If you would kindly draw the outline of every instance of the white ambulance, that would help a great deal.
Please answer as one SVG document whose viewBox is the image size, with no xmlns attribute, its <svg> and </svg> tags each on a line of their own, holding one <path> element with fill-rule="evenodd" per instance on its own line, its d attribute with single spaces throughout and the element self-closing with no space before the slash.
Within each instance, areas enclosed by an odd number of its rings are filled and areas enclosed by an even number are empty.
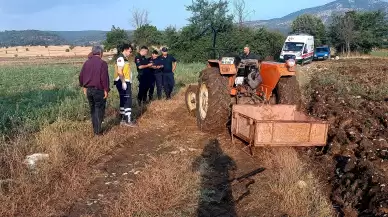
<svg viewBox="0 0 388 217">
<path fill-rule="evenodd" d="M 312 62 L 314 55 L 314 37 L 310 35 L 306 34 L 292 34 L 294 35 L 289 35 L 286 39 L 280 55 L 280 61 L 284 61 L 290 58 L 294 58 L 295 59 L 297 63 L 302 64 Z"/>
</svg>

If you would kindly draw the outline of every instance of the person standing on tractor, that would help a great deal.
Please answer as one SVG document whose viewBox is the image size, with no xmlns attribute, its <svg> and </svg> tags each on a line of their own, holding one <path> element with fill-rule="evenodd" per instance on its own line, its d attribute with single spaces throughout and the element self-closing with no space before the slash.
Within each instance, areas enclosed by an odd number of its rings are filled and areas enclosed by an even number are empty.
<svg viewBox="0 0 388 217">
<path fill-rule="evenodd" d="M 153 96 L 155 85 L 156 83 L 158 100 L 160 100 L 162 97 L 163 77 L 162 70 L 163 66 L 160 60 L 159 53 L 156 49 L 152 52 L 152 56 L 149 58 L 149 62 L 153 64 L 151 68 L 152 76 L 149 93 L 149 97 L 151 101 L 152 99 L 151 95 L 152 96 Z"/>
<path fill-rule="evenodd" d="M 160 58 L 163 65 L 163 85 L 165 90 L 166 98 L 167 100 L 171 99 L 171 95 L 175 84 L 174 75 L 175 70 L 177 65 L 177 61 L 176 60 L 173 56 L 168 54 L 168 49 L 165 47 L 163 47 L 162 50 L 162 55 Z"/>
<path fill-rule="evenodd" d="M 151 65 L 152 67 L 152 63 L 150 63 L 148 58 L 146 58 L 146 56 L 148 52 L 148 47 L 144 46 L 142 46 L 140 50 L 138 55 L 135 58 L 135 63 L 137 67 L 138 75 L 137 77 L 139 82 L 139 90 L 137 99 L 139 105 L 143 105 L 141 104 L 147 102 L 147 90 L 150 82 L 148 81 L 151 73 L 150 70 Z"/>
<path fill-rule="evenodd" d="M 120 112 L 121 124 L 125 126 L 134 127 L 136 126 L 133 121 L 132 117 L 132 73 L 130 68 L 130 64 L 127 58 L 131 55 L 133 48 L 128 44 L 124 44 L 119 51 L 118 55 L 116 59 L 114 78 L 114 84 L 119 92 L 120 100 Z"/>
</svg>

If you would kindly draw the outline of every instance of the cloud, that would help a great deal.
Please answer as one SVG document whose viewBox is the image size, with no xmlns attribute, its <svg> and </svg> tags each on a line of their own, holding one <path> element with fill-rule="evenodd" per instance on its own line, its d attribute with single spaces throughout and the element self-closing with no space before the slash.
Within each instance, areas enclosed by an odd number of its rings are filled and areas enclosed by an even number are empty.
<svg viewBox="0 0 388 217">
<path fill-rule="evenodd" d="M 53 7 L 62 6 L 72 5 L 72 6 L 76 5 L 87 4 L 94 5 L 98 4 L 102 4 L 108 1 L 100 0 L 0 0 L 0 10 L 2 13 L 9 14 L 30 14 L 42 11 L 53 8 Z"/>
</svg>

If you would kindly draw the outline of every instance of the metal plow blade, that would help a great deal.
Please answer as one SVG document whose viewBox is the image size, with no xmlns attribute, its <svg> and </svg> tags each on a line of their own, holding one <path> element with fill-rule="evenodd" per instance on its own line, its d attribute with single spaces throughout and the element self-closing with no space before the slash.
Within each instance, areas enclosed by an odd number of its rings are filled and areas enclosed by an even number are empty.
<svg viewBox="0 0 388 217">
<path fill-rule="evenodd" d="M 236 136 L 249 144 L 250 154 L 252 154 L 251 147 L 276 146 L 324 146 L 326 143 L 329 125 L 326 121 L 321 121 L 311 117 L 309 117 L 300 112 L 296 111 L 296 106 L 292 105 L 234 105 L 232 111 L 232 125 L 231 127 L 233 143 Z"/>
</svg>

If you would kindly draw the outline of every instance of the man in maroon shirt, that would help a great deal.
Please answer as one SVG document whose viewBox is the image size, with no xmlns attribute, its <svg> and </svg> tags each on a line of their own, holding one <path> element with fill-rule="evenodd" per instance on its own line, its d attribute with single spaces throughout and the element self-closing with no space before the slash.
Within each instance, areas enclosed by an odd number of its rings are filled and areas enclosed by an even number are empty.
<svg viewBox="0 0 388 217">
<path fill-rule="evenodd" d="M 83 87 L 84 94 L 86 95 L 89 102 L 94 133 L 96 135 L 102 135 L 102 127 L 101 127 L 105 111 L 106 100 L 110 91 L 109 84 L 108 64 L 103 60 L 101 59 L 103 55 L 103 50 L 101 46 L 94 46 L 92 49 L 92 56 L 88 58 L 84 64 L 80 73 L 79 80 L 80 86 Z"/>
</svg>

